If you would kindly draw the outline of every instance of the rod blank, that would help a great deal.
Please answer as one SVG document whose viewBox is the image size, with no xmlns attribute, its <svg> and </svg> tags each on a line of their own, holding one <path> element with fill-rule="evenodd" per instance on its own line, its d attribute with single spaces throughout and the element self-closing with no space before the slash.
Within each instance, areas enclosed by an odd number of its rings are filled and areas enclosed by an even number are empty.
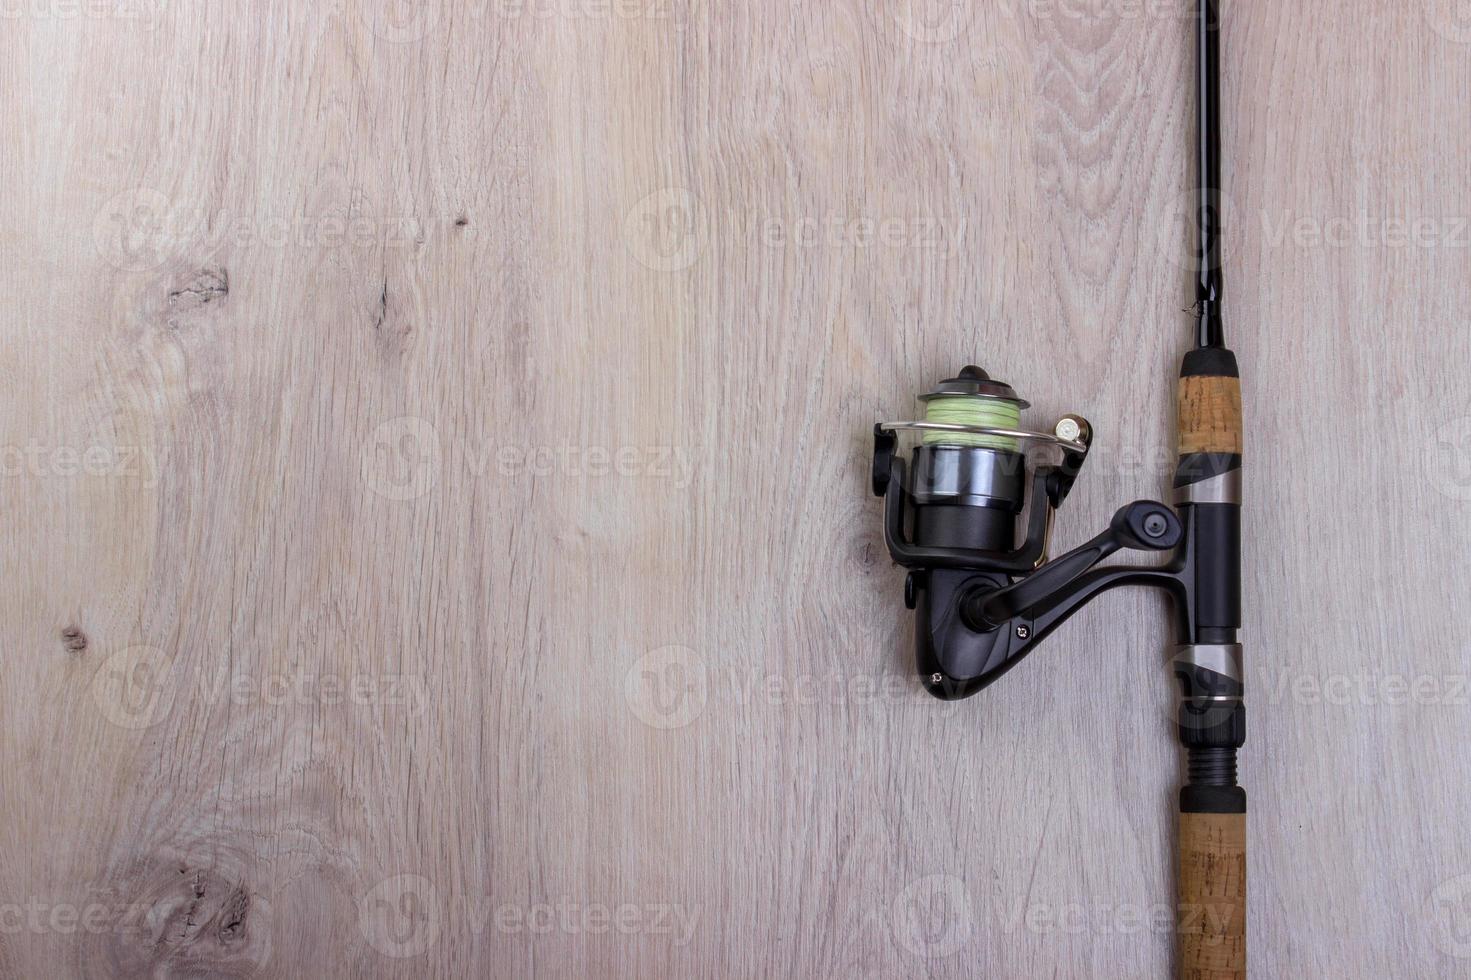
<svg viewBox="0 0 1471 980">
<path fill-rule="evenodd" d="M 1221 245 L 1222 226 L 1221 183 L 1220 58 L 1219 22 L 1216 0 L 1198 0 L 1198 187 L 1197 220 L 1199 232 L 1198 259 L 1198 347 L 1221 348 L 1225 346 L 1221 308 L 1223 283 Z"/>
</svg>

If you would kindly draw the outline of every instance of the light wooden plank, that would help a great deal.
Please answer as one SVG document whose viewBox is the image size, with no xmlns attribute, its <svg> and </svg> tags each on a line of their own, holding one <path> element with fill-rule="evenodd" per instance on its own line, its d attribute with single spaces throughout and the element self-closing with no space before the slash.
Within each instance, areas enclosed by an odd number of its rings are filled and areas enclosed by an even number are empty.
<svg viewBox="0 0 1471 980">
<path fill-rule="evenodd" d="M 0 38 L 0 234 L 5 258 L 0 743 L 0 971 L 7 976 L 1160 976 L 1169 970 L 1176 765 L 1162 603 L 1130 592 L 1101 599 L 1002 685 L 959 707 L 928 702 L 912 682 L 910 627 L 866 482 L 869 429 L 971 360 L 1016 384 L 1042 419 L 1078 409 L 1099 427 L 1098 456 L 1059 520 L 1059 545 L 1081 543 L 1125 501 L 1162 494 L 1173 451 L 1174 369 L 1189 340 L 1190 4 L 552 0 L 338 4 L 49 1 L 11 5 Z M 1258 976 L 1452 976 L 1471 964 L 1466 560 L 1471 524 L 1470 28 L 1454 2 L 1240 3 L 1226 12 L 1230 337 L 1243 362 L 1247 445 L 1251 971 Z"/>
</svg>

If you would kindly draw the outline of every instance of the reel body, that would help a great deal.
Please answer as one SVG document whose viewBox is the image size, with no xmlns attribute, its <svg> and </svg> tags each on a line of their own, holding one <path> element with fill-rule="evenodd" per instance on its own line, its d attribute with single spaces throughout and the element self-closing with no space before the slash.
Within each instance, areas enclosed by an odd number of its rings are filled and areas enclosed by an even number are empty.
<svg viewBox="0 0 1471 980">
<path fill-rule="evenodd" d="M 1017 665 L 1036 645 L 1093 597 L 1123 584 L 1158 587 L 1173 595 L 1182 645 L 1193 635 L 1193 530 L 1169 505 L 1140 500 L 1119 510 L 1108 529 L 1083 546 L 1053 560 L 1047 556 L 1052 523 L 1087 459 L 1093 427 L 1079 415 L 1064 416 L 1050 433 L 1021 429 L 1018 417 L 1027 404 L 979 368 L 969 367 L 920 399 L 928 407 L 924 422 L 880 423 L 874 431 L 873 491 L 885 500 L 884 533 L 893 561 L 910 569 L 905 588 L 906 605 L 916 613 L 916 659 L 922 683 L 937 699 L 956 700 L 975 695 Z M 1124 549 L 1173 553 L 1170 563 L 1155 566 L 1094 568 L 1101 560 Z M 1029 479 L 1023 445 L 1046 446 L 1061 453 L 1061 463 L 1036 466 Z M 899 432 L 923 433 L 908 465 L 898 454 Z M 1030 485 L 1031 505 L 1022 542 L 1015 540 Z"/>
</svg>

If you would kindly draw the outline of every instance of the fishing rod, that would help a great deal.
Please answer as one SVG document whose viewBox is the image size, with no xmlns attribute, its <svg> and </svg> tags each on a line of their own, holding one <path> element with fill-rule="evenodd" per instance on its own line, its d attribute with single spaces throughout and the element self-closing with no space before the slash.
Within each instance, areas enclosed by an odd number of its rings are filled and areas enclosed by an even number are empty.
<svg viewBox="0 0 1471 980">
<path fill-rule="evenodd" d="M 1219 18 L 1216 0 L 1197 0 L 1197 265 L 1196 346 L 1184 356 L 1178 383 L 1178 459 L 1170 505 L 1148 499 L 1120 508 L 1106 530 L 1077 549 L 1052 559 L 1048 554 L 1053 521 L 1088 458 L 1095 430 L 1082 415 L 1065 415 L 1048 431 L 1023 429 L 1020 414 L 1030 406 L 1008 385 L 971 365 L 922 396 L 923 420 L 878 424 L 874 431 L 873 490 L 884 499 L 884 536 L 893 561 L 909 569 L 903 594 L 916 618 L 916 656 L 922 683 L 932 695 L 947 702 L 970 697 L 996 682 L 1091 599 L 1120 586 L 1159 588 L 1173 600 L 1175 643 L 1171 666 L 1181 688 L 1177 729 L 1188 762 L 1178 808 L 1177 976 L 1194 980 L 1246 977 L 1246 795 L 1237 782 L 1237 755 L 1245 740 L 1240 571 L 1243 428 L 1238 364 L 1224 342 L 1222 248 Z M 1097 567 L 1119 551 L 1169 553 L 1163 564 Z M 919 437 L 908 463 L 898 454 L 901 433 Z M 1038 448 L 1053 459 L 1028 471 L 1025 452 Z M 1023 541 L 1015 540 L 1031 489 Z"/>
</svg>

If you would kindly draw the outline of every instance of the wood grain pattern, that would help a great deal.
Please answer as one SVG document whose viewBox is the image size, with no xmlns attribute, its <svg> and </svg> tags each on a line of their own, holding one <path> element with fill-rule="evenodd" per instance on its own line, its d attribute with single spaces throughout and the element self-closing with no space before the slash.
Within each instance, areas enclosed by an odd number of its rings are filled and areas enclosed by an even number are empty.
<svg viewBox="0 0 1471 980">
<path fill-rule="evenodd" d="M 1178 393 L 1179 454 L 1183 456 L 1200 453 L 1243 454 L 1243 414 L 1240 379 L 1227 377 L 1193 376 L 1180 379 Z"/>
<path fill-rule="evenodd" d="M 1176 975 L 1181 980 L 1244 980 L 1247 974 L 1247 815 L 1182 813 L 1179 819 L 1179 855 L 1178 882 L 1179 942 Z"/>
<path fill-rule="evenodd" d="M 1175 466 L 1174 376 L 1190 338 L 1191 37 L 1184 4 L 637 0 L 41 3 L 9 6 L 0 33 L 0 193 L 4 327 L 0 353 L 0 659 L 0 975 L 197 977 L 1159 977 L 1172 971 L 1174 798 L 1179 782 L 1165 608 L 1156 597 L 1123 590 L 1100 599 L 1003 684 L 959 707 L 929 702 L 912 679 L 910 625 L 866 480 L 872 423 L 912 413 L 912 396 L 971 361 L 1016 385 L 1041 425 L 1074 410 L 1094 421 L 1096 453 L 1056 525 L 1058 550 L 1091 538 L 1124 501 L 1165 495 Z M 1465 557 L 1471 541 L 1471 284 L 1465 223 L 1471 194 L 1471 38 L 1453 2 L 1346 0 L 1333 6 L 1238 0 L 1226 15 L 1227 335 L 1241 362 L 1253 455 L 1245 523 L 1252 970 L 1258 976 L 1452 976 L 1466 971 L 1471 864 Z"/>
</svg>

